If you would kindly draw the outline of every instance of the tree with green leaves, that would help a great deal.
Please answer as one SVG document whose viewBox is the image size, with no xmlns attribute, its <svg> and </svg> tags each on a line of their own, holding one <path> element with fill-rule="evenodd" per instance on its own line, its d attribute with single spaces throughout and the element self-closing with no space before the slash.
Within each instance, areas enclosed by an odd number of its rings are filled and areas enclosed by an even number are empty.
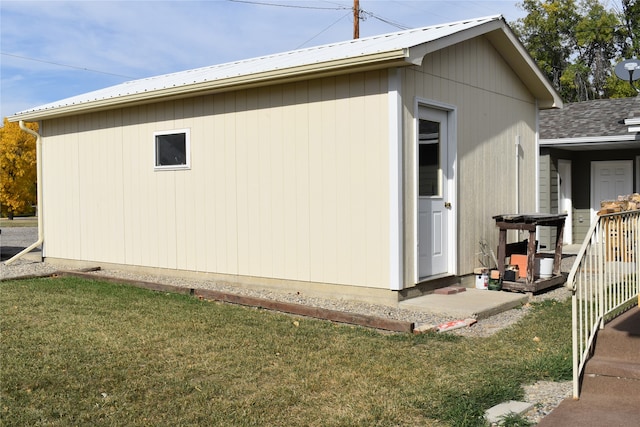
<svg viewBox="0 0 640 427">
<path fill-rule="evenodd" d="M 3 126 L 0 130 L 0 203 L 1 213 L 12 219 L 14 215 L 32 212 L 32 207 L 36 202 L 36 180 L 37 176 L 36 163 L 36 141 L 35 137 L 21 130 L 18 124 L 9 122 L 5 117 Z M 38 123 L 28 123 L 27 126 L 34 131 L 38 130 Z"/>
<path fill-rule="evenodd" d="M 527 15 L 511 25 L 529 52 L 565 101 L 571 102 L 593 99 L 636 95 L 629 85 L 617 80 L 613 72 L 614 64 L 625 58 L 637 57 L 639 53 L 638 49 L 640 26 L 640 2 L 636 0 L 622 0 L 622 11 L 609 10 L 598 0 L 524 0 L 520 5 Z"/>
<path fill-rule="evenodd" d="M 621 57 L 625 59 L 637 58 L 640 57 L 640 1 L 636 0 L 621 0 L 622 10 L 620 13 L 620 19 L 622 25 L 617 33 L 618 41 L 621 51 Z"/>
</svg>

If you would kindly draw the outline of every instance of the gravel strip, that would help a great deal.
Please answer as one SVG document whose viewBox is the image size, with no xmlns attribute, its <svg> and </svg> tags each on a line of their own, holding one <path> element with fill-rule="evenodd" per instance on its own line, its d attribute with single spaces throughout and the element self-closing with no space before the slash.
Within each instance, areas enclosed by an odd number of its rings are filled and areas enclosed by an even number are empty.
<svg viewBox="0 0 640 427">
<path fill-rule="evenodd" d="M 555 382 L 547 381 L 539 381 L 534 384 L 524 386 L 525 395 L 524 401 L 532 403 L 536 406 L 524 414 L 527 419 L 537 424 L 541 420 L 560 404 L 563 400 L 572 396 L 572 381 Z"/>
<path fill-rule="evenodd" d="M 412 322 L 416 324 L 430 324 L 435 325 L 456 319 L 451 317 L 401 309 L 393 307 L 336 299 L 312 297 L 296 292 L 289 292 L 260 289 L 251 289 L 232 286 L 208 280 L 200 280 L 135 273 L 117 270 L 100 270 L 92 273 L 97 277 L 106 276 L 180 286 L 197 289 L 207 289 L 260 298 L 373 316 L 389 319 Z M 525 400 L 534 404 L 535 408 L 525 414 L 528 419 L 536 423 L 553 409 L 565 398 L 571 396 L 571 382 L 548 382 L 542 381 L 525 387 Z M 510 310 L 479 321 L 471 327 L 456 330 L 449 332 L 457 335 L 471 337 L 487 337 L 519 321 L 531 310 L 531 304 L 526 304 L 522 308 Z M 0 280 L 29 275 L 48 275 L 66 268 L 62 266 L 54 266 L 44 263 L 21 259 L 10 265 L 0 264 Z M 25 247 L 36 239 L 36 231 L 32 228 L 4 228 L 2 232 L 2 244 L 6 245 L 7 239 L 14 245 L 21 245 Z M 532 296 L 530 301 L 535 302 L 552 299 L 561 301 L 569 297 L 571 293 L 564 287 L 560 287 Z M 563 271 L 568 271 L 572 263 L 572 259 L 568 258 L 563 261 Z"/>
</svg>

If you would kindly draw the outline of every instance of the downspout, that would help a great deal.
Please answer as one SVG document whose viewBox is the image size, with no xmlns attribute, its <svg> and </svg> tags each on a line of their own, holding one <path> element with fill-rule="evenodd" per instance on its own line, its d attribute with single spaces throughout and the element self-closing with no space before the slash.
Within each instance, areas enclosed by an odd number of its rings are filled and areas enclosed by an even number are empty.
<svg viewBox="0 0 640 427">
<path fill-rule="evenodd" d="M 25 126 L 23 121 L 20 119 L 19 124 L 20 129 L 36 137 L 36 158 L 37 180 L 37 207 L 38 229 L 38 237 L 37 241 L 5 262 L 6 266 L 12 263 L 42 244 L 44 239 L 43 234 L 43 217 L 42 213 L 43 209 L 42 198 L 42 175 L 41 138 L 40 134 Z"/>
<path fill-rule="evenodd" d="M 538 100 L 536 98 L 535 105 L 536 116 L 535 121 L 535 133 L 534 156 L 534 172 L 535 204 L 535 212 L 539 212 L 540 208 L 540 145 L 539 114 L 540 112 Z"/>
<path fill-rule="evenodd" d="M 519 207 L 520 203 L 520 169 L 519 165 L 520 161 L 519 162 L 520 154 L 520 135 L 515 136 L 515 211 L 515 215 L 520 213 Z"/>
</svg>

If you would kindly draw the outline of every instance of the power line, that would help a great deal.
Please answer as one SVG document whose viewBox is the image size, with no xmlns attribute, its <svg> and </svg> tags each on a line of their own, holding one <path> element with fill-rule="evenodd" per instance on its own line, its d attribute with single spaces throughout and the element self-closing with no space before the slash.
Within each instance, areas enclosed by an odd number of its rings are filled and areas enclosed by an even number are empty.
<svg viewBox="0 0 640 427">
<path fill-rule="evenodd" d="M 295 49 L 299 49 L 303 46 L 323 33 L 343 19 L 350 15 L 351 11 L 346 14 L 342 16 L 331 24 L 319 32 L 315 35 L 304 42 L 295 48 Z"/>
<path fill-rule="evenodd" d="M 2 55 L 21 59 L 48 64 L 85 71 L 121 77 L 128 79 L 135 79 L 135 77 L 127 76 L 119 74 L 97 70 L 84 67 L 75 66 L 56 62 L 34 58 L 13 54 L 5 52 L 0 52 L 0 55 Z"/>
<path fill-rule="evenodd" d="M 392 21 L 379 16 L 371 12 L 361 10 L 363 13 L 370 17 L 392 26 L 402 30 L 406 30 L 412 28 L 396 22 Z"/>
<path fill-rule="evenodd" d="M 293 5 L 274 3 L 260 2 L 256 1 L 244 0 L 227 0 L 231 2 L 242 3 L 258 5 L 267 6 L 281 7 L 290 8 L 304 9 L 327 10 L 350 10 L 353 8 L 343 6 L 339 7 L 330 7 L 308 6 Z"/>
<path fill-rule="evenodd" d="M 347 10 L 352 11 L 354 7 L 339 5 L 341 4 L 329 1 L 325 1 L 325 3 L 334 4 L 337 6 L 333 7 L 305 6 L 286 4 L 263 2 L 248 0 L 226 0 L 232 2 L 268 6 L 304 9 L 327 10 Z M 359 12 L 361 19 L 368 17 L 379 20 L 379 21 L 399 29 L 404 30 L 411 28 L 411 27 L 393 21 L 380 16 L 372 12 L 359 8 Z M 345 17 L 342 17 L 316 35 L 314 38 L 325 31 L 339 21 Z M 313 38 L 304 42 L 303 45 L 312 40 Z"/>
</svg>

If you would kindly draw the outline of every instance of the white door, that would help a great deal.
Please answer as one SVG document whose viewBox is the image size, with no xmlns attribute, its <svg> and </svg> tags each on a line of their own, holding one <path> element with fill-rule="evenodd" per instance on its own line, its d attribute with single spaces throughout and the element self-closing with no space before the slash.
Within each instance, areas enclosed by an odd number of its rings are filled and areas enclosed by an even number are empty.
<svg viewBox="0 0 640 427">
<path fill-rule="evenodd" d="M 449 241 L 449 218 L 451 206 L 447 198 L 448 143 L 447 120 L 447 112 L 420 106 L 419 110 L 417 152 L 418 232 L 418 279 L 449 273 L 449 244 L 454 244 Z"/>
<path fill-rule="evenodd" d="M 558 212 L 567 214 L 563 235 L 563 244 L 572 244 L 572 200 L 571 185 L 571 160 L 558 160 Z"/>
<path fill-rule="evenodd" d="M 593 217 L 600 208 L 600 202 L 604 200 L 615 200 L 620 195 L 627 195 L 633 193 L 633 160 L 626 161 L 595 161 L 591 163 L 591 213 Z"/>
</svg>

